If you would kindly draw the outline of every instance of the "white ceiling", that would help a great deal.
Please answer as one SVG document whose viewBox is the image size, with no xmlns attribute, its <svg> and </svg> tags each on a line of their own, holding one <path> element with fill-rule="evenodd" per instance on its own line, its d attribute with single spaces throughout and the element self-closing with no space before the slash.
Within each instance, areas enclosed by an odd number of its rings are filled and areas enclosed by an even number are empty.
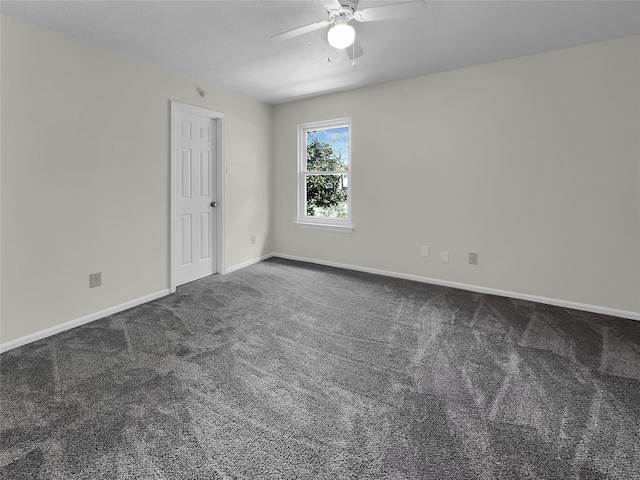
<svg viewBox="0 0 640 480">
<path fill-rule="evenodd" d="M 270 35 L 328 18 L 322 1 L 249 1 L 226 1 L 1 1 L 0 8 L 2 13 L 195 79 L 204 84 L 235 91 L 246 96 L 273 104 L 316 95 L 480 64 L 618 37 L 640 33 L 640 1 L 428 1 L 423 17 L 354 24 L 366 52 L 353 67 L 345 54 L 328 46 L 324 29 L 282 42 L 269 41 Z M 361 7 L 389 4 L 399 1 L 360 0 Z"/>
</svg>

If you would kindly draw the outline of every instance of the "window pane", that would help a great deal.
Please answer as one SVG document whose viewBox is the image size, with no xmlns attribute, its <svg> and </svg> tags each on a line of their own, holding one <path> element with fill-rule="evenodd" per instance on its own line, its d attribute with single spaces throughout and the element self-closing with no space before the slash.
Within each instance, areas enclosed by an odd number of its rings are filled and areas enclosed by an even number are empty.
<svg viewBox="0 0 640 480">
<path fill-rule="evenodd" d="M 349 127 L 338 127 L 307 132 L 307 171 L 337 171 L 349 169 Z"/>
<path fill-rule="evenodd" d="M 326 218 L 332 218 L 347 219 L 347 183 L 348 179 L 346 174 L 333 174 L 331 175 L 306 175 L 306 215 L 315 217 Z"/>
</svg>

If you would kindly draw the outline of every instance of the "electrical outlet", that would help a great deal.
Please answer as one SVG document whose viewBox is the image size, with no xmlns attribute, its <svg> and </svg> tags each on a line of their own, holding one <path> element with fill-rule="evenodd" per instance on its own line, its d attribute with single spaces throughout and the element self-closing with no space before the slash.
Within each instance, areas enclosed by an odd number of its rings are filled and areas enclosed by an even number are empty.
<svg viewBox="0 0 640 480">
<path fill-rule="evenodd" d="M 469 264 L 473 265 L 477 265 L 478 263 L 478 253 L 470 252 L 469 255 Z"/>
<path fill-rule="evenodd" d="M 449 262 L 449 252 L 447 251 L 441 251 L 441 261 L 447 263 Z"/>
<path fill-rule="evenodd" d="M 252 245 L 256 243 L 256 235 L 251 235 L 250 240 L 250 242 Z"/>
<path fill-rule="evenodd" d="M 93 288 L 101 286 L 101 272 L 97 272 L 97 273 L 90 274 L 90 288 Z"/>
<path fill-rule="evenodd" d="M 430 256 L 429 255 L 429 246 L 427 245 L 421 245 L 421 250 L 420 252 L 421 256 L 426 257 Z"/>
</svg>

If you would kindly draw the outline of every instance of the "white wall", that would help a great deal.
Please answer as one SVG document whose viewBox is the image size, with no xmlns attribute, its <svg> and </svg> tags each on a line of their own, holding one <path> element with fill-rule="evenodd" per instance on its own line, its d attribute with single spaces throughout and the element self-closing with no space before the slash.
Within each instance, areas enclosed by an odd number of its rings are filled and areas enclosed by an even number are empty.
<svg viewBox="0 0 640 480">
<path fill-rule="evenodd" d="M 640 37 L 631 37 L 286 104 L 273 108 L 209 86 L 206 99 L 197 95 L 196 82 L 3 16 L 1 28 L 1 304 L 0 344 L 169 288 L 169 103 L 171 99 L 223 112 L 226 116 L 226 158 L 233 171 L 226 179 L 227 205 L 226 266 L 232 266 L 275 252 L 399 272 L 630 311 L 640 312 Z M 350 235 L 295 229 L 297 124 L 347 116 L 353 117 L 353 213 L 356 230 Z M 103 271 L 103 287 L 88 289 L 88 273 Z M 467 251 L 479 251 L 480 266 L 466 264 Z M 419 257 L 419 244 L 431 245 L 431 257 Z M 439 262 L 439 250 L 451 251 L 451 263 Z M 257 245 L 250 245 L 250 234 L 257 234 Z"/>
<path fill-rule="evenodd" d="M 280 253 L 439 279 L 640 313 L 640 37 L 635 36 L 279 105 L 274 110 L 274 249 Z M 297 124 L 342 117 L 352 117 L 353 218 L 356 229 L 351 235 L 298 229 L 293 224 L 296 213 L 296 140 Z M 479 251 L 479 266 L 467 265 L 467 252 Z M 428 259 L 419 256 L 420 243 L 432 246 Z M 440 263 L 440 250 L 451 251 L 451 263 Z"/>
<path fill-rule="evenodd" d="M 271 252 L 270 234 L 271 188 L 271 107 L 209 86 L 206 99 L 197 95 L 196 82 L 113 54 L 86 44 L 3 17 L 1 27 L 2 278 L 0 344 L 169 288 L 170 99 L 225 113 L 226 119 L 226 159 L 233 171 L 226 179 L 226 267 L 231 267 Z M 104 282 L 101 288 L 88 289 L 88 274 L 101 270 Z M 250 245 L 250 234 L 257 234 L 257 245 Z"/>
</svg>

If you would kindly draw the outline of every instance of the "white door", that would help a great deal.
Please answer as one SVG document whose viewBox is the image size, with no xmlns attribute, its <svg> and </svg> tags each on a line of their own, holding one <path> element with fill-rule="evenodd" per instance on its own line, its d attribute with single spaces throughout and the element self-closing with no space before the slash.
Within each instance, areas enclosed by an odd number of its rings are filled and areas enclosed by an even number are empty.
<svg viewBox="0 0 640 480">
<path fill-rule="evenodd" d="M 216 272 L 216 185 L 216 119 L 183 112 L 176 112 L 175 123 L 176 152 L 175 157 L 177 161 L 176 170 L 175 194 L 176 202 L 175 215 L 175 258 L 176 285 L 181 285 L 212 274 Z"/>
</svg>

